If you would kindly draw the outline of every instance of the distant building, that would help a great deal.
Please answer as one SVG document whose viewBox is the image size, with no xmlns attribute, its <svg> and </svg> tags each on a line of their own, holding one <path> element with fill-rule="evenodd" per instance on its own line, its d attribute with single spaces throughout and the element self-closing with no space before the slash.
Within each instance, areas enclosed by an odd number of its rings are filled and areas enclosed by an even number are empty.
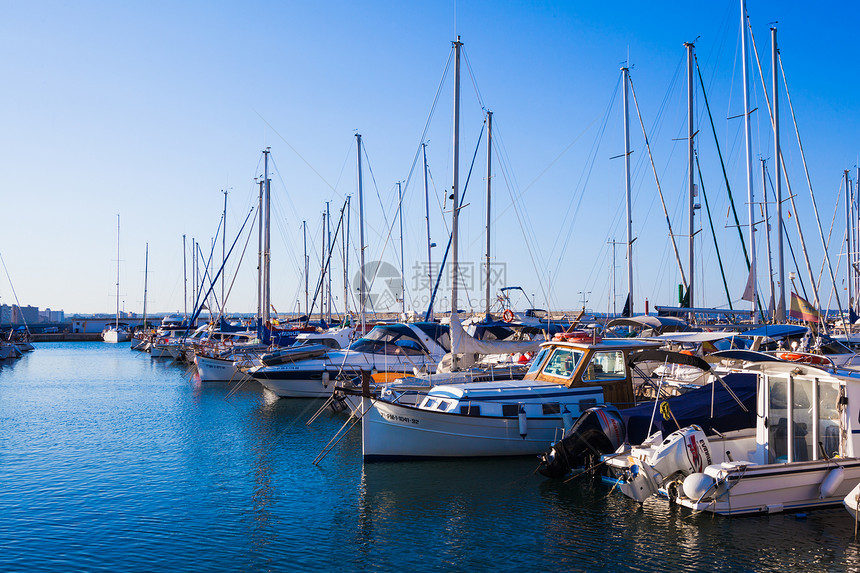
<svg viewBox="0 0 860 573">
<path fill-rule="evenodd" d="M 11 324 L 36 324 L 40 322 L 39 312 L 39 308 L 31 306 L 20 307 L 17 305 L 12 305 L 12 311 Z"/>
<path fill-rule="evenodd" d="M 0 307 L 0 324 L 8 325 L 12 323 L 12 307 L 3 303 Z"/>
<path fill-rule="evenodd" d="M 49 308 L 47 308 L 39 313 L 42 322 L 53 323 L 60 323 L 65 321 L 64 311 L 53 311 Z"/>
</svg>

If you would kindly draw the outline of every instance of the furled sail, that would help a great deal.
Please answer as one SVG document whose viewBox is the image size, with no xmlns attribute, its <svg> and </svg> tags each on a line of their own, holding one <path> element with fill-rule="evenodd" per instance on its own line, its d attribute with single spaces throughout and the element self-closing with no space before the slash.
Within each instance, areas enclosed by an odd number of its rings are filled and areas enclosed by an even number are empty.
<svg viewBox="0 0 860 573">
<path fill-rule="evenodd" d="M 480 354 L 484 355 L 497 354 L 523 353 L 535 351 L 539 348 L 541 341 L 483 341 L 469 335 L 463 328 L 457 312 L 451 314 L 450 327 L 452 353 L 461 354 Z"/>
</svg>

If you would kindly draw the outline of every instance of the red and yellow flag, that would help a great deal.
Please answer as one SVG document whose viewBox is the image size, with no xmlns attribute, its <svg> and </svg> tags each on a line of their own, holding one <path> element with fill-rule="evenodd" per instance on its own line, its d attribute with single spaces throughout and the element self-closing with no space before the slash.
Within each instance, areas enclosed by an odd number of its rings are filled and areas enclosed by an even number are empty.
<svg viewBox="0 0 860 573">
<path fill-rule="evenodd" d="M 792 292 L 790 305 L 789 316 L 795 318 L 808 322 L 812 322 L 817 323 L 821 321 L 821 316 L 809 302 L 803 298 Z"/>
</svg>

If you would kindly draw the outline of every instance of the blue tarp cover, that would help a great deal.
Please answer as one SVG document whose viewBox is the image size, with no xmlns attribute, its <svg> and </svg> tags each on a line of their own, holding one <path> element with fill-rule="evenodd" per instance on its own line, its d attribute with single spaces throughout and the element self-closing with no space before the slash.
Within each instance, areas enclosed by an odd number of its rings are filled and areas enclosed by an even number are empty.
<svg viewBox="0 0 860 573">
<path fill-rule="evenodd" d="M 755 427 L 756 417 L 757 373 L 731 373 L 722 378 L 744 404 L 749 412 L 745 412 L 719 381 L 714 383 L 714 418 L 710 419 L 712 388 L 710 384 L 675 397 L 660 401 L 668 402 L 670 409 L 682 428 L 694 424 L 702 427 L 706 434 L 713 434 L 714 429 L 721 432 Z M 632 444 L 640 444 L 647 438 L 649 425 L 654 411 L 654 403 L 651 402 L 621 411 L 627 430 L 627 441 Z M 664 437 L 679 428 L 671 417 L 668 421 L 663 419 L 658 405 L 651 432 L 661 431 Z"/>
</svg>

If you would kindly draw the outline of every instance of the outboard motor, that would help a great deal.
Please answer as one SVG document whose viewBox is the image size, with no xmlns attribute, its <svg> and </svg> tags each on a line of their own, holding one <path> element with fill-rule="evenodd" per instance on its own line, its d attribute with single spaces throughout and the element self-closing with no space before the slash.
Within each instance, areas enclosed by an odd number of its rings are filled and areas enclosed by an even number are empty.
<svg viewBox="0 0 860 573">
<path fill-rule="evenodd" d="M 631 452 L 630 463 L 619 487 L 623 493 L 641 503 L 673 479 L 703 472 L 706 467 L 712 464 L 709 443 L 705 434 L 700 427 L 693 425 L 673 432 L 648 455 L 638 459 L 636 449 Z"/>
<path fill-rule="evenodd" d="M 563 439 L 553 445 L 549 451 L 540 456 L 541 462 L 538 471 L 543 475 L 550 478 L 561 478 L 568 474 L 572 469 L 581 468 L 591 471 L 601 455 L 614 452 L 625 440 L 626 432 L 623 420 L 617 408 L 610 406 L 589 408 L 580 416 Z"/>
</svg>

